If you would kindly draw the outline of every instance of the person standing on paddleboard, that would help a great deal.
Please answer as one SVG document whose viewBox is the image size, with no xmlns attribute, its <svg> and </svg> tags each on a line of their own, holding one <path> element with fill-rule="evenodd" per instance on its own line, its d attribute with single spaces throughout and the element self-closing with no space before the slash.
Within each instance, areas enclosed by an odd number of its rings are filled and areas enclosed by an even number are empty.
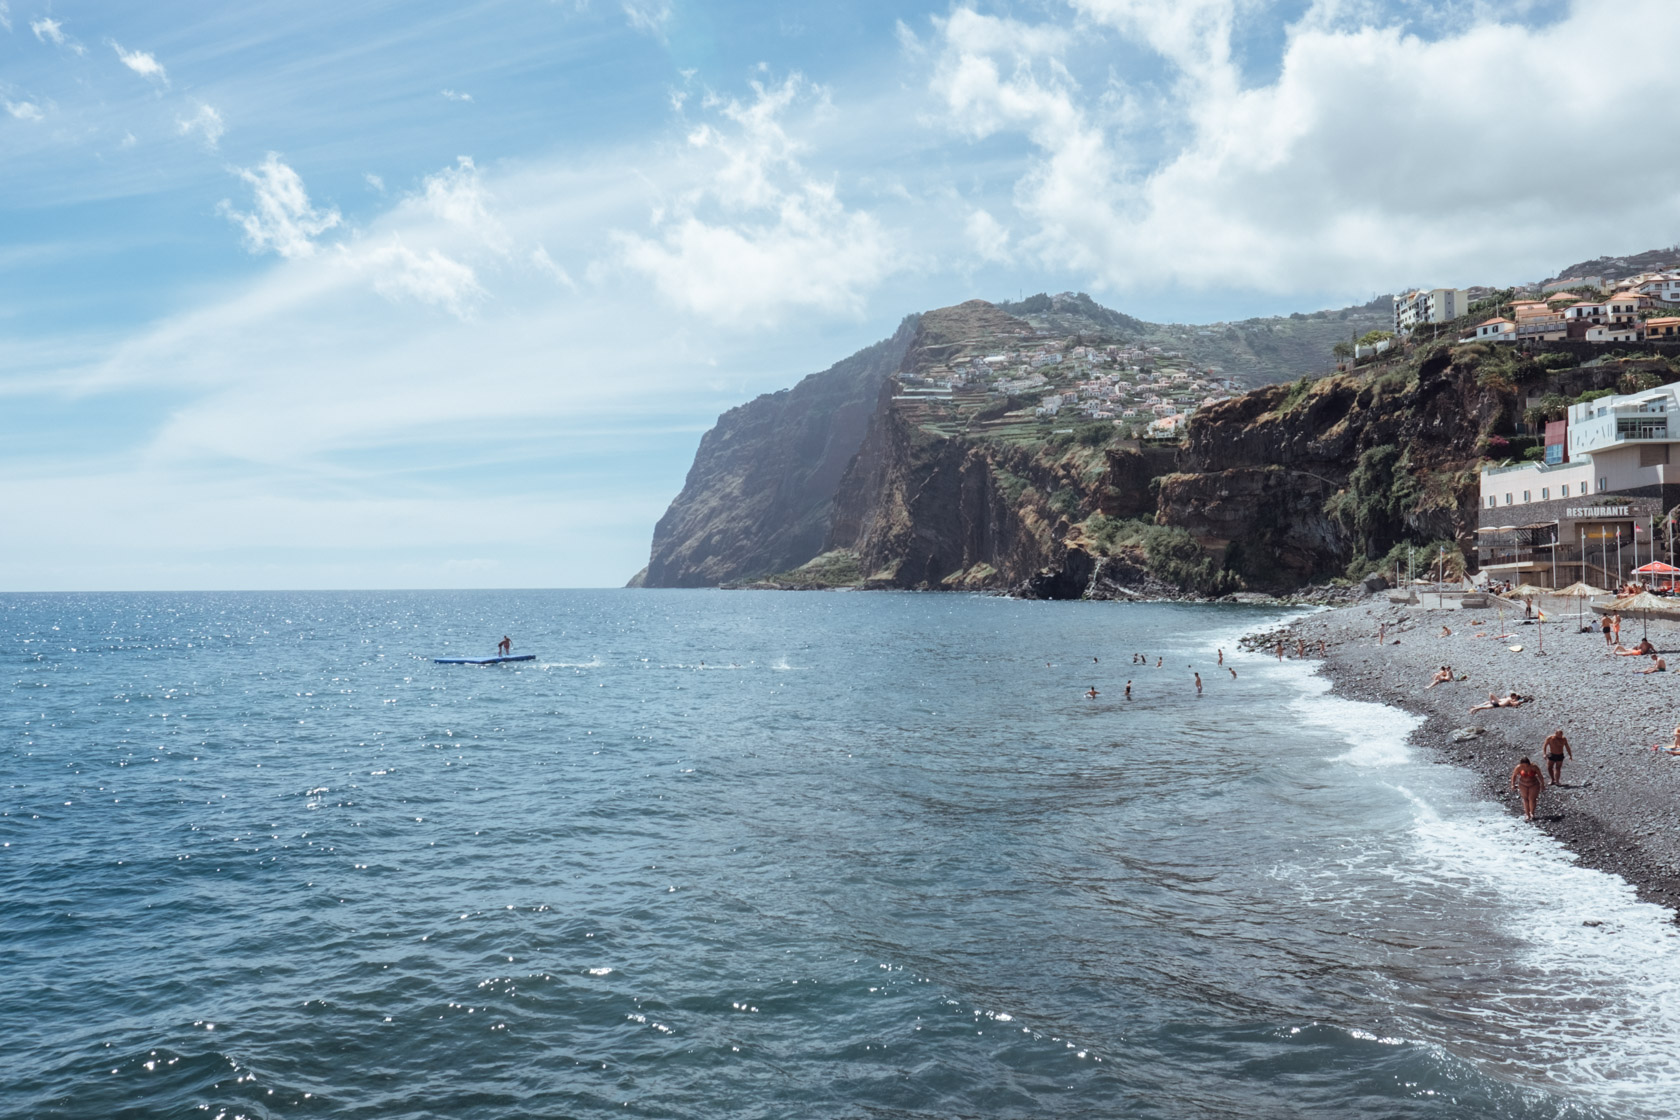
<svg viewBox="0 0 1680 1120">
<path fill-rule="evenodd" d="M 497 650 L 499 656 L 505 656 L 511 653 L 511 637 L 506 636 L 498 643 Z"/>
</svg>

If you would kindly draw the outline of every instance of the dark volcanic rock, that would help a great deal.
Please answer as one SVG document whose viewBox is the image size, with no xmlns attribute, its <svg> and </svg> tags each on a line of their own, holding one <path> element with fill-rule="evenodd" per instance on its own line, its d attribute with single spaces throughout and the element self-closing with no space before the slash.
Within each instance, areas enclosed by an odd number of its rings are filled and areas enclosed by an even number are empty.
<svg viewBox="0 0 1680 1120">
<path fill-rule="evenodd" d="M 841 477 L 861 442 L 886 379 L 899 365 L 915 333 L 916 317 L 908 317 L 893 336 L 799 382 L 791 389 L 765 395 L 722 415 L 703 438 L 682 490 L 655 528 L 651 557 L 642 581 L 645 587 L 699 587 L 789 570 L 819 555 L 829 534 L 835 493 Z"/>
</svg>

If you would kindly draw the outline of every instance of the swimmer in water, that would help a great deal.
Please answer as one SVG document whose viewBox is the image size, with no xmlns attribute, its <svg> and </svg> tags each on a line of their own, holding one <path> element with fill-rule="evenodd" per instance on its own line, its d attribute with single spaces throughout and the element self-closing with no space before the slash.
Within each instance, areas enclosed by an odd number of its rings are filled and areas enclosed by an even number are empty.
<svg viewBox="0 0 1680 1120">
<path fill-rule="evenodd" d="M 1237 679 L 1237 675 L 1235 671 L 1234 667 L 1227 667 L 1233 679 Z"/>
<path fill-rule="evenodd" d="M 1199 672 L 1194 674 L 1196 691 L 1199 697 L 1201 696 L 1203 691 L 1203 684 L 1199 674 Z"/>
<path fill-rule="evenodd" d="M 1218 650 L 1218 657 L 1217 664 L 1221 666 L 1223 665 L 1223 652 L 1222 648 Z"/>
<path fill-rule="evenodd" d="M 1088 688 L 1086 695 L 1088 698 L 1093 699 L 1097 698 L 1099 694 L 1097 689 L 1093 686 Z"/>
<path fill-rule="evenodd" d="M 1158 657 L 1156 666 L 1157 668 L 1162 667 L 1163 662 L 1163 658 Z"/>
<path fill-rule="evenodd" d="M 1126 684 L 1124 694 L 1126 699 L 1131 699 L 1132 691 L 1132 683 L 1129 679 Z M 1680 740 L 1680 730 L 1677 730 L 1677 740 Z"/>
</svg>

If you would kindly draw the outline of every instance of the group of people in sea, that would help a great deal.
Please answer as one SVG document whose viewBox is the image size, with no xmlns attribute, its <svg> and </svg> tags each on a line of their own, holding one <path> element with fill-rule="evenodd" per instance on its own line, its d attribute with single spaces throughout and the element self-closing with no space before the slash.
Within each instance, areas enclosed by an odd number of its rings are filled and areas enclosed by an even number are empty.
<svg viewBox="0 0 1680 1120">
<path fill-rule="evenodd" d="M 1192 673 L 1194 690 L 1199 698 L 1203 694 L 1204 686 L 1199 672 L 1191 664 L 1185 667 Z M 1238 678 L 1234 667 L 1225 665 L 1223 648 L 1217 651 L 1217 664 L 1227 669 L 1233 680 Z M 1148 656 L 1142 653 L 1133 653 L 1131 665 L 1138 666 L 1150 667 Z M 1085 694 L 1088 699 L 1095 700 L 1100 696 L 1100 692 L 1094 684 L 1088 687 Z M 1133 680 L 1128 679 L 1124 687 L 1124 699 L 1132 700 Z M 1153 668 L 1164 668 L 1164 657 L 1157 656 Z M 1093 657 L 1093 663 L 1097 663 L 1099 658 Z"/>
</svg>

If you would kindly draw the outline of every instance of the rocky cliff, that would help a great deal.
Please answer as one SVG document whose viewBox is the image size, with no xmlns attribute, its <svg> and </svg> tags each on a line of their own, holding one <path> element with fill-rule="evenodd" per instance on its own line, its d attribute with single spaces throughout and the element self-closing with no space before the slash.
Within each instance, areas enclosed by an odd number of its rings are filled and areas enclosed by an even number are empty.
<svg viewBox="0 0 1680 1120">
<path fill-rule="evenodd" d="M 1542 423 L 1584 391 L 1637 388 L 1674 379 L 1679 363 L 1657 354 L 1588 358 L 1565 347 L 1521 355 L 1509 347 L 1434 344 L 1391 352 L 1372 366 L 1258 389 L 1199 407 L 1180 443 L 1137 443 L 1116 420 L 1061 419 L 1059 405 L 1123 388 L 1131 401 L 1146 392 L 1170 393 L 1198 370 L 1184 356 L 1127 340 L 1133 321 L 1085 314 L 1079 297 L 1055 297 L 1048 307 L 970 303 L 925 313 L 889 340 L 794 388 L 727 413 L 703 442 L 687 485 L 656 533 L 648 586 L 691 586 L 773 575 L 767 585 L 999 590 L 1046 598 L 1291 589 L 1393 562 L 1395 549 L 1471 548 L 1480 464 L 1486 456 L 1521 455 Z"/>
<path fill-rule="evenodd" d="M 829 534 L 833 504 L 839 481 L 858 448 L 889 375 L 897 370 L 915 333 L 917 317 L 911 316 L 888 338 L 798 382 L 793 388 L 765 395 L 723 414 L 701 443 L 682 490 L 656 526 L 649 564 L 633 583 L 648 587 L 700 587 L 769 574 L 800 565 L 816 555 Z"/>
</svg>

